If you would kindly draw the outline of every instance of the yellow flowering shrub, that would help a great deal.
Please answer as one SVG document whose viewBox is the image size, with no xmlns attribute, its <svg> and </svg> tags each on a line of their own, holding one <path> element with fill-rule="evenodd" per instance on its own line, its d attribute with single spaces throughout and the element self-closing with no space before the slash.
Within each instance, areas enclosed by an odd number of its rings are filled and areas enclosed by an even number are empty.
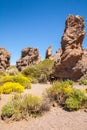
<svg viewBox="0 0 87 130">
<path fill-rule="evenodd" d="M 21 74 L 20 74 L 13 76 L 9 75 L 3 76 L 0 78 L 0 84 L 2 85 L 7 82 L 19 83 L 20 84 L 23 86 L 25 87 L 23 88 L 27 88 L 30 89 L 31 88 L 30 79 L 26 77 Z"/>
<path fill-rule="evenodd" d="M 13 80 L 13 76 L 7 75 L 6 76 L 2 76 L 0 79 L 0 83 L 3 83 L 1 84 L 8 82 L 12 82 Z"/>
<path fill-rule="evenodd" d="M 65 95 L 66 94 L 70 94 L 72 90 L 72 87 L 70 85 L 64 88 Z"/>
<path fill-rule="evenodd" d="M 12 92 L 19 92 L 20 93 L 24 91 L 24 87 L 18 83 L 6 82 L 8 83 L 5 83 L 2 87 L 1 85 L 2 91 L 2 93 L 7 94 L 11 93 Z"/>
<path fill-rule="evenodd" d="M 30 89 L 31 88 L 30 79 L 26 77 L 21 74 L 18 75 L 14 76 L 13 77 L 13 81 L 18 83 L 25 87 L 26 88 Z"/>
<path fill-rule="evenodd" d="M 1 85 L 2 89 L 2 93 L 4 94 L 8 94 L 12 92 L 12 86 L 11 82 L 9 82 L 5 83 L 2 87 Z"/>
</svg>

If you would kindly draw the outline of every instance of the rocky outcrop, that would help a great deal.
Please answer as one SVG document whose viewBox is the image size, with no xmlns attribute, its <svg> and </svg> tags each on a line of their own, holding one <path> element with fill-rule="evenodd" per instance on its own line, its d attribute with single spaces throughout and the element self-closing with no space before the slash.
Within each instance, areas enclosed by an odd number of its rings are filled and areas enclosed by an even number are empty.
<svg viewBox="0 0 87 130">
<path fill-rule="evenodd" d="M 57 52 L 56 50 L 56 52 L 52 57 L 55 63 L 58 63 L 59 62 L 61 58 L 62 50 L 60 47 Z"/>
<path fill-rule="evenodd" d="M 10 66 L 10 53 L 8 52 L 7 51 L 5 48 L 0 48 L 0 71 L 2 71 L 6 70 L 6 68 Z"/>
<path fill-rule="evenodd" d="M 55 62 L 59 61 L 60 60 L 60 56 L 62 52 L 61 48 L 58 49 L 54 55 L 52 55 L 52 46 L 49 46 L 47 50 L 46 49 L 46 54 L 45 59 L 50 59 L 54 61 Z"/>
<path fill-rule="evenodd" d="M 52 59 L 52 46 L 49 46 L 47 50 L 46 49 L 46 54 L 45 58 L 48 59 Z"/>
<path fill-rule="evenodd" d="M 21 58 L 16 62 L 16 67 L 17 67 L 19 71 L 23 70 L 24 68 L 32 65 L 37 64 L 41 61 L 41 59 L 39 55 L 38 49 L 37 48 L 33 48 L 30 47 L 23 49 L 21 54 Z"/>
<path fill-rule="evenodd" d="M 83 49 L 84 55 L 87 56 L 87 49 Z"/>
<path fill-rule="evenodd" d="M 79 16 L 77 16 L 69 15 L 66 21 L 66 27 L 65 25 L 64 35 L 62 37 L 61 44 L 62 54 L 61 54 L 59 62 L 56 63 L 54 69 L 54 75 L 56 78 L 63 79 L 71 79 L 76 81 L 77 80 L 87 72 L 87 54 L 82 47 L 82 42 L 84 38 L 85 34 L 84 27 L 84 21 L 83 17 Z"/>
</svg>

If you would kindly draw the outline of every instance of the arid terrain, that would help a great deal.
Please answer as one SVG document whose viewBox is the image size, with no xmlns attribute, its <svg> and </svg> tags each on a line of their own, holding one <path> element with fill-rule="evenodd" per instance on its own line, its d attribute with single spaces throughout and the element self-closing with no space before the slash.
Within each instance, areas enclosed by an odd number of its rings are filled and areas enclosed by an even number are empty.
<svg viewBox="0 0 87 130">
<path fill-rule="evenodd" d="M 24 120 L 15 122 L 8 122 L 2 121 L 0 118 L 0 130 L 87 130 L 87 113 L 82 110 L 77 111 L 73 112 L 68 112 L 59 107 L 52 107 L 50 111 L 46 113 L 42 116 L 37 118 L 30 119 L 29 121 Z M 35 95 L 41 96 L 46 87 L 48 87 L 51 85 L 49 84 L 32 84 L 32 89 L 30 90 L 25 90 L 25 93 L 31 93 Z M 0 106 L 0 111 L 1 113 L 1 109 L 3 105 L 7 103 L 11 99 L 12 95 L 10 94 L 8 95 L 1 95 Z M 81 86 L 77 85 L 79 84 L 74 84 L 74 87 L 82 89 L 82 88 L 86 88 L 87 87 L 83 85 Z"/>
</svg>

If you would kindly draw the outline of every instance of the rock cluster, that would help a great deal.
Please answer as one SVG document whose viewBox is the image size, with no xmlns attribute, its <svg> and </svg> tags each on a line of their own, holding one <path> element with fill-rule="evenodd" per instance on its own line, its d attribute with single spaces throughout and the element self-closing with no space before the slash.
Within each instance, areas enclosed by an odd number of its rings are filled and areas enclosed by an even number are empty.
<svg viewBox="0 0 87 130">
<path fill-rule="evenodd" d="M 21 54 L 21 58 L 16 62 L 16 67 L 17 67 L 19 71 L 23 70 L 24 68 L 30 66 L 31 65 L 38 64 L 41 60 L 41 59 L 39 55 L 38 49 L 37 48 L 33 48 L 29 47 L 24 49 L 23 49 Z"/>
<path fill-rule="evenodd" d="M 2 71 L 6 70 L 6 68 L 10 66 L 10 53 L 8 52 L 7 51 L 5 48 L 0 48 L 0 71 Z"/>
<path fill-rule="evenodd" d="M 84 27 L 84 21 L 83 17 L 79 16 L 77 16 L 69 15 L 66 21 L 66 23 L 64 33 L 62 37 L 61 44 L 62 54 L 60 56 L 60 60 L 55 64 L 54 71 L 54 75 L 56 78 L 63 79 L 71 79 L 76 81 L 77 80 L 87 72 L 87 54 L 86 49 L 85 51 L 82 47 L 82 42 L 84 38 L 85 34 Z"/>
</svg>

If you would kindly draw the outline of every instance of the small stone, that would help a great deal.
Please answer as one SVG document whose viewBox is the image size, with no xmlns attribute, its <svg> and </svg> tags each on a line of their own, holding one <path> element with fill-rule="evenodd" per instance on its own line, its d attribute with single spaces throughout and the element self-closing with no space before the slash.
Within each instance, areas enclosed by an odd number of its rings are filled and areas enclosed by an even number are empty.
<svg viewBox="0 0 87 130">
<path fill-rule="evenodd" d="M 87 112 L 87 109 L 85 109 L 84 112 Z"/>
</svg>

